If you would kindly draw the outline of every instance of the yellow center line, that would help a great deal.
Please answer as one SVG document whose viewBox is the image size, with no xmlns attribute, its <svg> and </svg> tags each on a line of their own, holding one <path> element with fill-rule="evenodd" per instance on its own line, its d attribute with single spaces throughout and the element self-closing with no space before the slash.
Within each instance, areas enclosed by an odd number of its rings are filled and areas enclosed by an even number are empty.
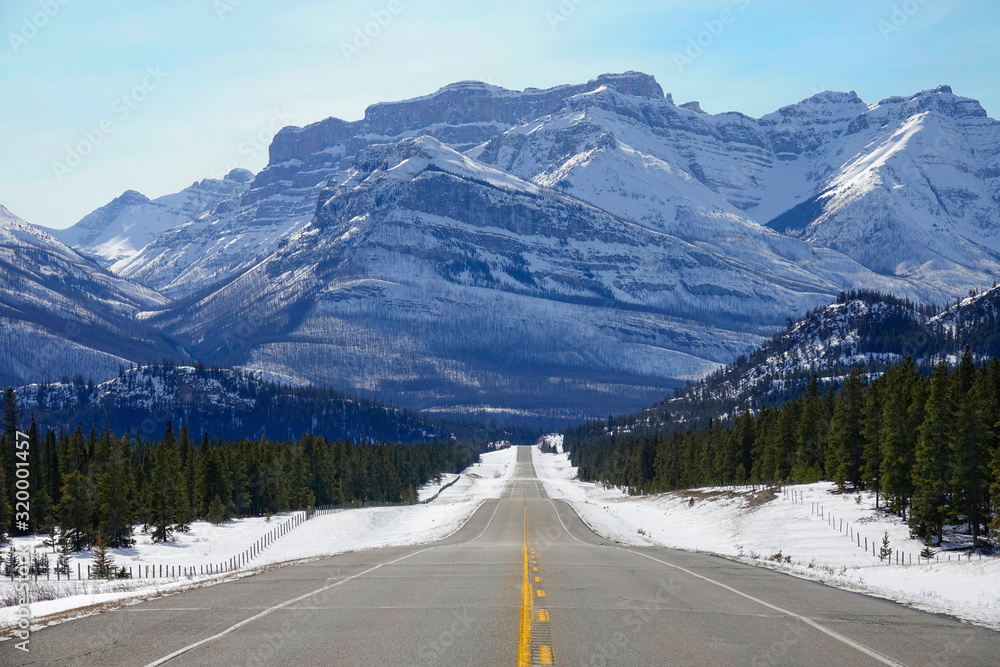
<svg viewBox="0 0 1000 667">
<path fill-rule="evenodd" d="M 529 582 L 528 565 L 528 545 L 526 521 L 527 515 L 527 507 L 525 507 L 523 522 L 523 569 L 522 598 L 520 624 L 520 637 L 518 653 L 518 667 L 527 667 L 532 664 L 531 645 L 531 627 L 533 600 L 531 594 L 531 586 Z"/>
</svg>

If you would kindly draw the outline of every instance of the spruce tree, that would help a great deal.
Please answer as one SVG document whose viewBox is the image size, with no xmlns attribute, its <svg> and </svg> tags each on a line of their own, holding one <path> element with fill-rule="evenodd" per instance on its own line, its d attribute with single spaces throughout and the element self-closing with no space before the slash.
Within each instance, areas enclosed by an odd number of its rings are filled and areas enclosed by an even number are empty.
<svg viewBox="0 0 1000 667">
<path fill-rule="evenodd" d="M 879 556 L 880 560 L 884 561 L 889 559 L 891 563 L 892 552 L 893 554 L 890 544 L 889 536 L 886 530 L 883 537 L 882 544 L 879 551 Z"/>
<path fill-rule="evenodd" d="M 111 548 L 129 547 L 134 543 L 133 534 L 134 488 L 130 466 L 119 446 L 112 444 L 103 474 L 99 478 L 97 490 L 98 516 L 98 530 Z"/>
<path fill-rule="evenodd" d="M 8 388 L 5 393 L 2 421 L 0 433 L 0 523 L 0 532 L 6 532 L 12 526 L 13 514 L 12 509 L 15 505 L 16 478 L 15 473 L 15 457 L 19 414 L 16 397 L 13 389 Z"/>
<path fill-rule="evenodd" d="M 197 452 L 189 436 L 189 429 L 185 424 L 181 429 L 178 441 L 178 451 L 181 461 L 181 467 L 185 490 L 185 503 L 182 509 L 182 520 L 178 521 L 177 529 L 183 531 L 189 530 L 189 524 L 195 517 L 195 483 L 197 467 Z"/>
<path fill-rule="evenodd" d="M 155 542 L 169 541 L 176 524 L 184 522 L 187 514 L 186 483 L 181 470 L 180 459 L 169 420 L 164 440 L 160 442 L 155 451 L 153 467 L 150 480 L 146 490 L 150 524 L 154 527 L 152 537 Z"/>
<path fill-rule="evenodd" d="M 990 524 L 992 534 L 994 538 L 1000 540 L 1000 446 L 995 448 L 991 464 L 992 478 L 992 483 L 990 487 L 990 494 L 992 501 L 993 518 Z"/>
<path fill-rule="evenodd" d="M 111 579 L 115 573 L 115 567 L 113 554 L 109 553 L 107 544 L 102 536 L 98 534 L 94 547 L 94 563 L 93 568 L 97 578 Z"/>
<path fill-rule="evenodd" d="M 32 496 L 30 505 L 33 525 L 39 532 L 50 535 L 53 540 L 55 535 L 55 509 L 47 489 L 43 486 Z"/>
<path fill-rule="evenodd" d="M 818 387 L 818 377 L 814 372 L 807 386 L 806 393 L 798 426 L 798 444 L 792 476 L 793 482 L 800 483 L 810 483 L 818 481 L 822 477 L 822 473 L 816 474 L 817 466 L 821 466 L 825 459 L 823 442 L 825 435 L 823 425 L 823 405 L 819 396 Z"/>
<path fill-rule="evenodd" d="M 858 365 L 850 372 L 837 396 L 831 423 L 830 437 L 827 452 L 827 475 L 837 484 L 839 491 L 845 491 L 847 482 L 851 482 L 855 487 L 860 486 L 860 471 L 864 439 L 862 435 L 862 417 L 863 393 L 865 382 L 862 368 Z"/>
<path fill-rule="evenodd" d="M 81 551 L 89 544 L 92 535 L 94 510 L 93 495 L 88 478 L 83 473 L 76 471 L 63 475 L 63 484 L 61 492 L 62 499 L 56 511 L 59 523 L 66 536 L 73 551 Z"/>
<path fill-rule="evenodd" d="M 64 531 L 58 539 L 59 553 L 57 558 L 56 571 L 58 574 L 69 577 L 70 572 L 70 568 L 71 548 L 69 539 Z"/>
<path fill-rule="evenodd" d="M 870 385 L 864 395 L 862 410 L 862 435 L 864 442 L 862 455 L 863 459 L 862 480 L 866 488 L 873 490 L 876 495 L 876 508 L 879 507 L 881 492 L 881 474 L 883 451 L 883 436 L 882 421 L 884 413 L 884 387 L 886 383 L 884 376 Z"/>
<path fill-rule="evenodd" d="M 913 493 L 913 468 L 916 444 L 915 434 L 920 424 L 913 421 L 916 416 L 912 410 L 914 400 L 926 401 L 922 387 L 924 380 L 920 377 L 912 358 L 907 358 L 904 364 L 890 369 L 883 377 L 886 387 L 881 424 L 881 487 L 891 510 L 906 520 L 906 512 Z"/>
<path fill-rule="evenodd" d="M 943 538 L 943 527 L 949 515 L 950 467 L 950 453 L 954 430 L 955 411 L 953 382 L 946 362 L 942 361 L 935 368 L 929 396 L 926 405 L 926 417 L 920 428 L 913 473 L 914 489 L 910 519 L 911 531 L 926 541 L 936 538 L 939 545 Z"/>
<path fill-rule="evenodd" d="M 206 520 L 213 524 L 219 525 L 226 521 L 225 508 L 219 496 L 214 496 L 207 509 L 205 516 L 206 516 Z"/>
</svg>

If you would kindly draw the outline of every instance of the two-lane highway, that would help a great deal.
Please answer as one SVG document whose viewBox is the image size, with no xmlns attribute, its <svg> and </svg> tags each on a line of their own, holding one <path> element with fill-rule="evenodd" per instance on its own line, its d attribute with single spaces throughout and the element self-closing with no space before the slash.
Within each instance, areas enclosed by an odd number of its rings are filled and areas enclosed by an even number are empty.
<svg viewBox="0 0 1000 667">
<path fill-rule="evenodd" d="M 1000 663 L 1000 634 L 887 602 L 714 557 L 663 549 L 623 547 L 594 535 L 567 504 L 548 499 L 531 463 L 530 448 L 519 448 L 517 468 L 500 499 L 487 501 L 458 533 L 436 544 L 346 554 L 138 604 L 34 632 L 29 655 L 17 654 L 9 641 L 0 646 L 0 663 L 40 665 L 516 665 L 520 663 L 571 665 L 995 665 Z"/>
</svg>

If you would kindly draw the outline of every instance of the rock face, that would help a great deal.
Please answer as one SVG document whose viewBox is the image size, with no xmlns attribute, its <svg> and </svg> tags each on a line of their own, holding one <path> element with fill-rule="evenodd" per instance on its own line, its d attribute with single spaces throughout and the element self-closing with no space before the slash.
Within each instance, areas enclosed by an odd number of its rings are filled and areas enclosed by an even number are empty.
<svg viewBox="0 0 1000 667">
<path fill-rule="evenodd" d="M 576 418 L 623 411 L 661 397 L 666 389 L 736 357 L 806 310 L 830 303 L 841 290 L 864 287 L 937 304 L 993 282 L 1000 269 L 1000 126 L 973 100 L 955 96 L 947 86 L 869 106 L 853 93 L 825 92 L 757 119 L 737 113 L 708 114 L 695 102 L 677 106 L 649 75 L 629 71 L 574 86 L 511 91 L 477 82 L 455 83 L 425 97 L 370 106 L 360 121 L 330 119 L 277 133 L 264 171 L 198 183 L 178 195 L 169 215 L 143 225 L 150 237 L 129 237 L 128 250 L 115 236 L 122 219 L 141 221 L 156 203 L 130 192 L 64 233 L 73 245 L 125 277 L 171 299 L 146 320 L 206 362 L 237 365 L 276 378 L 366 392 L 432 412 Z"/>
<path fill-rule="evenodd" d="M 100 378 L 108 377 L 133 359 L 175 356 L 180 352 L 164 340 L 161 334 L 137 319 L 141 312 L 166 307 L 167 300 L 153 291 L 113 276 L 89 262 L 48 234 L 27 223 L 0 205 L 0 385 L 7 386 L 80 374 Z"/>
</svg>

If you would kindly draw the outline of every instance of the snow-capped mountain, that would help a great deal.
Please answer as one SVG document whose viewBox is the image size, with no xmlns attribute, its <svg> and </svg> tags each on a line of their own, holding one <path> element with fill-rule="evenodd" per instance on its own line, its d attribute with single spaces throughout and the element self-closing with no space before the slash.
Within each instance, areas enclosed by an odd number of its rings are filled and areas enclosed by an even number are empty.
<svg viewBox="0 0 1000 667">
<path fill-rule="evenodd" d="M 906 277 L 943 290 L 980 287 L 993 281 L 1000 261 L 1000 124 L 989 118 L 977 101 L 955 96 L 949 87 L 943 86 L 906 98 L 896 97 L 883 100 L 852 120 L 839 147 L 826 159 L 841 166 L 819 184 L 811 198 L 769 223 L 776 229 L 841 251 L 874 270 Z"/>
<path fill-rule="evenodd" d="M 663 95 L 654 78 L 636 72 L 619 75 L 604 75 L 586 84 L 542 90 L 511 91 L 480 82 L 457 82 L 430 95 L 400 102 L 374 104 L 366 110 L 364 119 L 352 122 L 330 118 L 302 128 L 290 127 L 282 129 L 271 143 L 269 164 L 255 178 L 241 198 L 223 203 L 213 214 L 201 216 L 164 234 L 132 259 L 115 264 L 115 272 L 174 297 L 186 296 L 244 272 L 314 217 L 319 194 L 336 173 L 349 167 L 358 151 L 370 145 L 394 142 L 409 137 L 430 136 L 457 150 L 467 150 L 523 122 L 557 110 L 568 96 L 611 83 L 633 94 Z"/>
<path fill-rule="evenodd" d="M 165 307 L 167 299 L 149 289 L 114 276 L 88 261 L 47 233 L 31 225 L 0 206 L 0 383 L 16 384 L 77 374 L 105 377 L 115 373 L 120 366 L 135 358 L 151 358 L 180 355 L 177 348 L 165 342 L 161 334 L 137 320 L 141 312 Z"/>
<path fill-rule="evenodd" d="M 198 356 L 212 362 L 243 365 L 290 381 L 311 382 L 406 398 L 406 405 L 471 412 L 499 403 L 512 410 L 552 414 L 555 407 L 580 410 L 584 404 L 627 405 L 644 396 L 663 394 L 673 378 L 698 376 L 775 325 L 776 310 L 802 309 L 827 300 L 823 295 L 747 272 L 742 266 L 669 235 L 623 220 L 568 196 L 484 166 L 427 136 L 368 148 L 322 192 L 317 217 L 251 270 L 194 304 L 164 312 L 154 322 L 191 340 Z"/>
<path fill-rule="evenodd" d="M 817 258 L 787 242 L 789 235 L 844 254 L 877 273 L 907 279 L 923 299 L 938 301 L 990 282 L 1000 269 L 1000 255 L 996 255 L 1000 230 L 1000 168 L 1000 128 L 974 100 L 956 97 L 947 86 L 906 98 L 891 98 L 869 108 L 853 93 L 824 93 L 755 120 L 735 113 L 708 115 L 695 104 L 675 106 L 670 97 L 646 98 L 625 94 L 609 86 L 570 97 L 562 110 L 511 130 L 470 152 L 478 159 L 537 183 L 552 186 L 624 217 L 700 243 L 718 245 L 735 256 L 753 254 L 766 264 L 781 263 L 784 255 L 820 276 L 840 276 L 855 285 L 878 286 L 846 274 L 838 254 Z M 758 226 L 769 225 L 782 235 L 762 233 Z"/>
<path fill-rule="evenodd" d="M 73 226 L 62 230 L 47 230 L 54 236 L 67 245 L 92 258 L 99 264 L 121 274 L 129 260 L 163 233 L 212 213 L 222 203 L 239 197 L 247 188 L 254 175 L 246 169 L 235 169 L 222 180 L 206 179 L 195 183 L 178 193 L 151 200 L 140 193 L 132 190 L 127 191 L 113 201 L 89 214 Z"/>
<path fill-rule="evenodd" d="M 267 167 L 249 182 L 242 176 L 224 192 L 201 183 L 185 191 L 192 206 L 167 206 L 177 222 L 142 213 L 155 203 L 130 193 L 66 232 L 84 254 L 103 257 L 117 275 L 169 296 L 171 302 L 141 317 L 183 343 L 188 354 L 206 361 L 238 365 L 273 378 L 370 392 L 430 411 L 583 417 L 645 403 L 685 378 L 695 378 L 748 350 L 809 309 L 830 304 L 841 290 L 874 289 L 918 301 L 942 303 L 993 282 L 1000 269 L 996 231 L 1000 226 L 1000 128 L 974 100 L 957 97 L 946 87 L 868 105 L 852 93 L 825 92 L 757 119 L 737 113 L 708 114 L 695 102 L 677 105 L 649 75 L 629 71 L 574 86 L 513 91 L 475 82 L 453 84 L 425 97 L 370 106 L 360 121 L 331 119 L 276 134 Z M 150 237 L 117 237 L 126 220 L 155 220 L 142 225 Z"/>
</svg>

